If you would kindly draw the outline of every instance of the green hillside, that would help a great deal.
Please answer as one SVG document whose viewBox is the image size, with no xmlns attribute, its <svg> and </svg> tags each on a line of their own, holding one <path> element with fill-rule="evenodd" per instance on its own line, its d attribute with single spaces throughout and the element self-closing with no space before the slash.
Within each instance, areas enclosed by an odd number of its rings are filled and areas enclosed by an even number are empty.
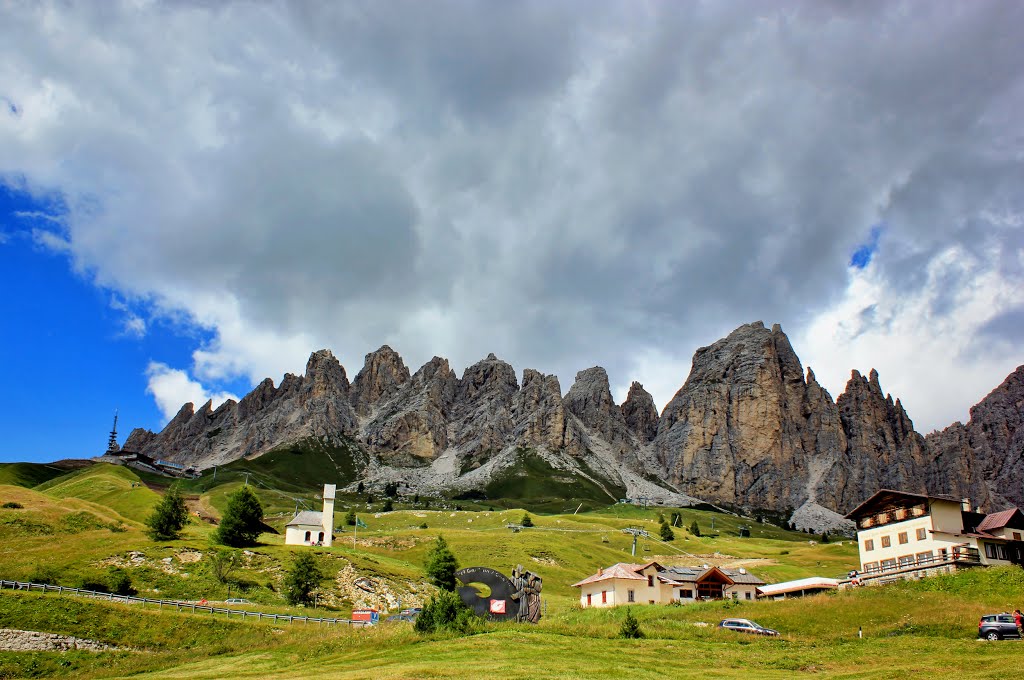
<svg viewBox="0 0 1024 680">
<path fill-rule="evenodd" d="M 159 495 L 145 486 L 139 476 L 131 468 L 103 463 L 74 471 L 46 482 L 36 487 L 37 490 L 55 498 L 75 498 L 93 502 L 110 508 L 129 521 L 142 522 L 159 500 Z"/>
<path fill-rule="evenodd" d="M 23 463 L 0 463 L 0 485 L 11 485 L 32 488 L 69 472 L 67 467 L 51 464 Z"/>
</svg>

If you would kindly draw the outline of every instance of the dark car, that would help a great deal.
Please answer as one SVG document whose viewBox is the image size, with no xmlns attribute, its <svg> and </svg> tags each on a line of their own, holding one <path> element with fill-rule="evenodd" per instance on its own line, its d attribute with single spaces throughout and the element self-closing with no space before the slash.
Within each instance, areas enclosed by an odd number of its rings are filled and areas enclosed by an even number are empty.
<svg viewBox="0 0 1024 680">
<path fill-rule="evenodd" d="M 780 636 L 778 631 L 764 627 L 748 619 L 731 618 L 729 619 L 724 619 L 718 623 L 718 628 L 728 630 L 766 636 Z"/>
<path fill-rule="evenodd" d="M 392 623 L 397 622 L 413 622 L 421 612 L 421 608 L 412 608 L 410 609 L 405 609 L 396 614 L 391 616 L 386 619 L 386 622 Z"/>
<path fill-rule="evenodd" d="M 983 615 L 979 621 L 978 637 L 990 640 L 998 640 L 1006 638 L 1021 638 L 1015 623 L 1014 615 L 1006 613 L 997 614 Z"/>
</svg>

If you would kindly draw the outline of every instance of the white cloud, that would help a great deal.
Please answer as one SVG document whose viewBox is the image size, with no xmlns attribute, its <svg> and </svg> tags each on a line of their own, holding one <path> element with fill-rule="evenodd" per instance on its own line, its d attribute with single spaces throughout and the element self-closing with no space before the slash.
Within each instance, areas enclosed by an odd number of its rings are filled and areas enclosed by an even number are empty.
<svg viewBox="0 0 1024 680">
<path fill-rule="evenodd" d="M 229 399 L 238 399 L 234 395 L 227 393 L 208 393 L 202 384 L 191 379 L 185 371 L 172 368 L 160 362 L 151 362 L 147 368 L 146 374 L 148 379 L 147 392 L 152 395 L 166 422 L 176 414 L 185 403 L 192 403 L 196 409 L 212 399 L 214 409 Z"/>
<path fill-rule="evenodd" d="M 995 342 L 979 348 L 979 337 L 984 327 L 1003 311 L 1024 305 L 1024 289 L 1002 279 L 989 261 L 977 259 L 954 245 L 930 261 L 925 269 L 926 283 L 920 290 L 907 294 L 886 281 L 873 264 L 862 270 L 850 268 L 848 288 L 838 304 L 818 315 L 793 342 L 803 361 L 814 369 L 817 379 L 835 398 L 843 391 L 854 367 L 865 376 L 872 367 L 878 370 L 883 389 L 901 400 L 919 432 L 941 429 L 955 421 L 967 422 L 968 408 L 978 402 L 1022 362 L 1018 345 Z M 946 294 L 943 281 L 952 275 L 965 281 L 943 305 L 951 307 L 950 313 L 934 313 L 940 297 Z"/>
</svg>

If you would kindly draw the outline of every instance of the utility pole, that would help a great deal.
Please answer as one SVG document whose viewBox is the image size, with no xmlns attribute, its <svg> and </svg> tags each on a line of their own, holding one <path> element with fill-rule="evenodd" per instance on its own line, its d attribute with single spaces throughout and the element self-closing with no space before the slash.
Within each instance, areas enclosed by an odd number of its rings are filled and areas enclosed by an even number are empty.
<svg viewBox="0 0 1024 680">
<path fill-rule="evenodd" d="M 648 531 L 635 527 L 631 527 L 620 530 L 623 533 L 632 535 L 632 550 L 631 555 L 635 557 L 638 536 L 649 537 Z"/>
<path fill-rule="evenodd" d="M 251 473 L 247 472 L 242 473 L 245 474 L 245 486 L 248 486 L 249 478 L 250 474 Z"/>
</svg>

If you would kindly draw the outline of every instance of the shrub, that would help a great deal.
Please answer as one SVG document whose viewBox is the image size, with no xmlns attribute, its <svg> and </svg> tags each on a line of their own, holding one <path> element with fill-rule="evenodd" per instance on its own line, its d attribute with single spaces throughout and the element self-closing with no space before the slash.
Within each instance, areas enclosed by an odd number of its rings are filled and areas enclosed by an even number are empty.
<svg viewBox="0 0 1024 680">
<path fill-rule="evenodd" d="M 108 573 L 106 585 L 111 593 L 130 596 L 135 595 L 137 591 L 133 588 L 131 579 L 128 573 L 121 568 L 111 567 Z"/>
<path fill-rule="evenodd" d="M 311 593 L 318 587 L 325 577 L 312 554 L 307 551 L 299 554 L 286 577 L 284 584 L 286 600 L 291 604 L 309 604 L 312 600 Z"/>
<path fill-rule="evenodd" d="M 356 526 L 357 517 L 354 509 L 349 509 L 345 517 L 345 521 L 346 525 L 351 526 Z"/>
<path fill-rule="evenodd" d="M 471 610 L 463 603 L 461 598 L 457 593 L 446 590 L 442 590 L 430 599 L 424 606 L 421 612 L 414 622 L 414 629 L 422 634 L 446 631 L 462 634 L 470 632 L 475 626 L 477 619 Z"/>
<path fill-rule="evenodd" d="M 22 509 L 23 505 L 17 502 L 9 501 L 4 503 L 1 507 L 5 509 Z"/>
<path fill-rule="evenodd" d="M 459 569 L 457 559 L 451 551 L 442 536 L 438 536 L 434 546 L 428 553 L 426 557 L 425 571 L 432 584 L 443 590 L 454 591 L 456 586 L 455 572 Z"/>
<path fill-rule="evenodd" d="M 528 513 L 526 513 L 521 520 L 520 524 L 524 527 L 533 527 L 534 525 L 532 519 Z"/>
<path fill-rule="evenodd" d="M 181 530 L 187 522 L 188 517 L 185 503 L 177 484 L 173 484 L 168 490 L 145 522 L 149 528 L 147 533 L 154 541 L 161 541 L 177 539 Z"/>
<path fill-rule="evenodd" d="M 393 499 L 389 497 L 384 500 L 381 510 L 383 512 L 390 512 L 394 510 Z"/>
<path fill-rule="evenodd" d="M 257 539 L 262 530 L 262 519 L 263 511 L 259 500 L 249 487 L 244 486 L 230 496 L 226 511 L 217 530 L 214 535 L 214 539 L 221 544 L 234 547 L 242 547 L 255 545 Z"/>
<path fill-rule="evenodd" d="M 428 527 L 427 523 L 423 522 L 419 527 L 421 529 L 427 529 Z"/>
<path fill-rule="evenodd" d="M 210 571 L 218 583 L 225 584 L 228 582 L 231 573 L 239 564 L 240 560 L 237 551 L 226 549 L 216 549 L 211 555 L 208 563 Z"/>
<path fill-rule="evenodd" d="M 390 482 L 385 484 L 384 489 L 384 494 L 388 497 L 393 498 L 397 497 L 398 493 L 398 482 Z"/>
<path fill-rule="evenodd" d="M 644 634 L 640 628 L 638 620 L 632 614 L 629 608 L 626 608 L 625 616 L 620 626 L 619 633 L 619 638 L 632 639 L 639 639 L 645 637 Z"/>
</svg>

